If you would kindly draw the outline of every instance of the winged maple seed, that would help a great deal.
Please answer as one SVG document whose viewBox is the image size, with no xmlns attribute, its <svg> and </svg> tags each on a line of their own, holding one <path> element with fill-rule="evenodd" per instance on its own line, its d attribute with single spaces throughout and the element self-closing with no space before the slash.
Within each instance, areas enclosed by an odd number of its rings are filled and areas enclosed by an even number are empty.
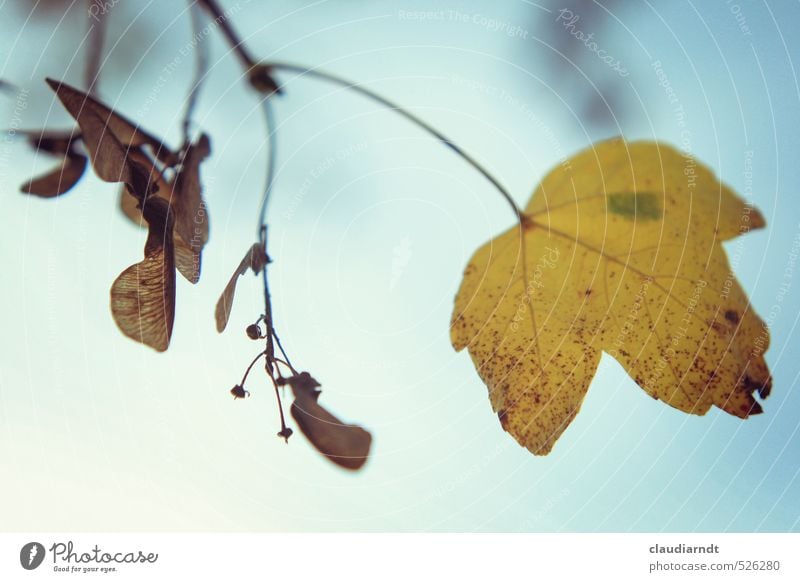
<svg viewBox="0 0 800 582">
<path fill-rule="evenodd" d="M 46 197 L 61 195 L 78 182 L 87 158 L 76 149 L 78 141 L 84 145 L 96 175 L 106 182 L 124 182 L 123 195 L 131 201 L 124 206 L 128 214 L 147 224 L 148 231 L 143 260 L 126 269 L 113 283 L 111 291 L 111 310 L 116 323 L 124 334 L 159 351 L 168 349 L 174 319 L 175 303 L 175 267 L 193 284 L 199 280 L 202 248 L 208 239 L 208 213 L 202 199 L 199 171 L 200 163 L 210 154 L 210 143 L 207 135 L 201 135 L 195 143 L 187 143 L 176 153 L 158 139 L 89 95 L 65 84 L 48 79 L 48 83 L 80 128 L 80 133 L 43 135 L 31 140 L 32 144 L 51 153 L 63 155 L 65 159 L 60 168 L 23 186 L 23 191 Z M 164 178 L 167 172 L 174 173 L 171 181 Z"/>
<path fill-rule="evenodd" d="M 238 278 L 250 270 L 255 274 L 259 274 L 265 267 L 268 263 L 269 259 L 261 243 L 254 243 L 248 250 L 230 279 L 219 299 L 215 308 L 215 318 L 217 331 L 221 333 L 226 327 L 229 319 L 233 301 L 235 294 Z M 254 337 L 248 332 L 249 336 L 254 339 L 258 339 L 262 336 L 259 334 Z"/>
<path fill-rule="evenodd" d="M 23 132 L 29 144 L 37 151 L 61 158 L 61 164 L 45 174 L 29 181 L 20 188 L 22 192 L 45 198 L 49 198 L 61 195 L 70 190 L 80 179 L 84 174 L 87 163 L 87 157 L 79 152 L 77 148 L 81 136 L 72 132 L 37 132 L 30 131 Z"/>
<path fill-rule="evenodd" d="M 321 392 L 318 388 L 320 384 L 306 371 L 281 380 L 291 387 L 294 397 L 294 401 L 291 406 L 291 414 L 306 437 L 320 453 L 339 466 L 351 470 L 359 470 L 367 460 L 371 443 L 371 434 L 357 425 L 345 424 L 318 403 Z"/>
<path fill-rule="evenodd" d="M 266 313 L 245 328 L 246 334 L 252 341 L 265 340 L 266 346 L 249 364 L 241 380 L 229 392 L 236 399 L 243 399 L 251 394 L 244 386 L 252 368 L 261 358 L 265 358 L 265 370 L 274 387 L 281 421 L 281 430 L 276 434 L 287 441 L 294 431 L 286 425 L 278 386 L 291 386 L 294 397 L 290 412 L 304 435 L 320 453 L 339 466 L 351 470 L 359 470 L 367 460 L 371 443 L 371 434 L 359 426 L 345 424 L 318 403 L 320 384 L 307 372 L 298 372 L 292 365 L 281 344 L 273 324 L 265 269 L 270 261 L 265 249 L 265 242 L 257 242 L 250 247 L 232 275 L 215 307 L 215 318 L 218 332 L 222 332 L 227 327 L 239 277 L 249 270 L 256 274 L 263 273 Z M 290 370 L 291 376 L 282 376 L 281 368 Z M 267 331 L 262 330 L 262 321 Z"/>
<path fill-rule="evenodd" d="M 174 319 L 175 303 L 175 257 L 172 233 L 174 222 L 169 203 L 158 197 L 151 197 L 144 206 L 143 215 L 149 227 L 144 253 L 144 260 L 129 267 L 114 282 L 111 289 L 111 307 L 114 320 L 124 334 L 159 351 L 164 351 L 168 348 Z"/>
<path fill-rule="evenodd" d="M 198 282 L 200 277 L 203 248 L 208 241 L 209 227 L 207 207 L 202 197 L 202 188 L 199 175 L 200 163 L 210 155 L 210 140 L 206 134 L 202 134 L 195 143 L 186 144 L 180 149 L 182 162 L 177 168 L 172 180 L 166 180 L 156 166 L 142 152 L 132 151 L 128 157 L 152 168 L 151 179 L 159 187 L 153 194 L 171 203 L 175 217 L 175 227 L 173 233 L 173 244 L 175 251 L 177 269 L 187 280 L 194 284 Z M 137 198 L 132 196 L 124 186 L 119 193 L 119 205 L 124 215 L 138 226 L 145 226 L 144 217 Z"/>
<path fill-rule="evenodd" d="M 650 142 L 628 143 L 618 138 L 595 145 L 550 172 L 533 194 L 520 224 L 481 247 L 469 262 L 455 302 L 450 337 L 457 351 L 467 347 L 504 429 L 534 454 L 546 455 L 578 411 L 604 350 L 618 360 L 644 391 L 685 413 L 704 415 L 712 405 L 743 419 L 763 411 L 754 394 L 766 399 L 773 383 L 763 356 L 770 342 L 766 326 L 753 310 L 729 266 L 722 242 L 766 224 L 761 214 L 718 181 L 710 170 L 665 144 Z"/>
</svg>

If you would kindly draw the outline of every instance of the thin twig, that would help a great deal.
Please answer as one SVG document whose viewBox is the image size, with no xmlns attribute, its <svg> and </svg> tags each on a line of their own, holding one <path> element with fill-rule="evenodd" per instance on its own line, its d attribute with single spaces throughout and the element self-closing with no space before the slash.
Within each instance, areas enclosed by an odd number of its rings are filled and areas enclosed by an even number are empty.
<svg viewBox="0 0 800 582">
<path fill-rule="evenodd" d="M 228 41 L 231 47 L 237 55 L 246 71 L 248 71 L 256 65 L 256 63 L 247 49 L 243 42 L 230 23 L 228 17 L 221 9 L 216 0 L 198 0 L 198 3 L 208 11 Z"/>
<path fill-rule="evenodd" d="M 273 329 L 273 325 L 271 301 L 269 290 L 267 271 L 266 264 L 262 270 L 262 278 L 265 308 L 266 344 L 266 348 L 267 360 L 265 364 L 266 369 L 269 375 L 272 376 L 274 359 L 275 359 L 273 338 L 274 334 Z M 266 252 L 266 235 L 265 233 L 262 243 Z M 266 228 L 263 230 L 266 234 Z"/>
<path fill-rule="evenodd" d="M 250 372 L 252 368 L 255 364 L 261 357 L 265 355 L 265 352 L 261 352 L 254 358 L 248 366 L 243 376 L 240 386 L 243 387 Z"/>
<path fill-rule="evenodd" d="M 196 3 L 192 0 L 188 0 L 191 20 L 192 38 L 195 45 L 195 73 L 187 100 L 186 107 L 183 119 L 183 128 L 184 144 L 190 143 L 190 129 L 193 113 L 197 103 L 202 85 L 206 78 L 208 70 L 208 47 L 204 40 L 201 40 L 201 15 Z"/>
<path fill-rule="evenodd" d="M 268 98 L 264 98 L 261 103 L 267 137 L 267 162 L 265 182 L 259 213 L 258 235 L 265 254 L 268 258 L 267 245 L 267 233 L 266 212 L 267 206 L 274 183 L 276 156 L 276 134 L 274 126 L 274 119 L 271 105 Z M 262 276 L 265 306 L 265 319 L 267 341 L 268 371 L 271 375 L 274 356 L 274 348 L 273 341 L 274 331 L 271 302 L 269 290 L 267 271 L 269 260 L 262 270 Z"/>
<path fill-rule="evenodd" d="M 280 363 L 287 367 L 292 374 L 297 375 L 299 374 L 295 368 L 291 364 L 287 359 L 283 359 L 276 356 L 274 359 L 275 362 Z M 280 343 L 276 335 L 276 342 L 280 347 Z M 283 355 L 285 356 L 285 352 Z"/>
<path fill-rule="evenodd" d="M 357 92 L 379 104 L 398 113 L 427 132 L 453 151 L 487 179 L 510 205 L 520 226 L 525 224 L 526 220 L 521 210 L 505 187 L 482 165 L 443 134 L 421 119 L 393 102 L 366 88 L 336 75 L 311 68 L 291 63 L 272 62 L 264 65 L 274 70 L 289 71 L 323 80 Z M 238 55 L 247 73 L 257 64 L 247 50 L 242 40 L 230 25 L 227 18 L 215 0 L 197 0 L 208 11 L 219 25 L 232 48 Z M 259 231 L 264 223 L 263 216 L 266 210 L 266 197 L 262 204 Z"/>
<path fill-rule="evenodd" d="M 278 406 L 281 425 L 281 430 L 278 436 L 283 436 L 288 442 L 289 434 L 292 433 L 287 434 L 287 428 L 280 395 L 278 383 L 272 375 L 269 375 L 271 381 L 272 381 Z"/>
<path fill-rule="evenodd" d="M 288 355 L 282 345 L 277 332 L 273 329 L 273 333 L 275 342 L 279 349 L 285 360 L 283 361 L 295 376 L 298 372 L 291 363 Z M 282 361 L 281 359 L 275 358 L 276 361 Z"/>
<path fill-rule="evenodd" d="M 89 5 L 87 11 L 88 18 L 87 22 L 88 28 L 88 42 L 86 46 L 86 62 L 84 74 L 85 85 L 90 96 L 96 96 L 99 83 L 99 77 L 104 43 L 106 24 L 106 14 L 107 10 L 92 11 L 92 6 L 98 0 L 88 0 Z"/>
<path fill-rule="evenodd" d="M 267 135 L 267 167 L 263 192 L 258 215 L 259 216 L 258 229 L 259 236 L 266 235 L 265 230 L 267 226 L 266 219 L 267 206 L 272 192 L 275 176 L 277 145 L 276 125 L 273 110 L 269 98 L 263 98 L 261 103 L 266 135 Z"/>
<path fill-rule="evenodd" d="M 272 62 L 267 64 L 271 69 L 298 73 L 301 76 L 307 76 L 322 80 L 352 90 L 385 107 L 394 111 L 427 132 L 453 151 L 488 180 L 505 199 L 511 207 L 518 221 L 522 223 L 524 218 L 521 210 L 511 196 L 508 190 L 482 165 L 476 160 L 443 134 L 423 120 L 402 107 L 359 84 L 351 82 L 339 76 L 316 69 L 290 63 Z"/>
</svg>

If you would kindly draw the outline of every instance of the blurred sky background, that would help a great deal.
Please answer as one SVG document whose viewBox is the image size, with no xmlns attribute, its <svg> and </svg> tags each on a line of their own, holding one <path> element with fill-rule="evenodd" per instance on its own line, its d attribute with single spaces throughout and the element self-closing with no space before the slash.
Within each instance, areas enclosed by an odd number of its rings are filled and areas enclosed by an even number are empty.
<svg viewBox="0 0 800 582">
<path fill-rule="evenodd" d="M 786 2 L 530 2 L 321 0 L 316 2 L 219 0 L 256 55 L 317 66 L 364 83 L 434 124 L 501 178 L 522 206 L 545 171 L 597 139 L 623 134 L 630 139 L 659 139 L 679 145 L 686 130 L 692 152 L 765 213 L 769 227 L 725 245 L 757 312 L 771 325 L 772 345 L 767 355 L 775 383 L 764 414 L 743 422 L 714 408 L 704 417 L 684 415 L 647 395 L 606 355 L 579 414 L 547 457 L 533 457 L 502 430 L 467 353 L 454 353 L 447 336 L 452 302 L 468 259 L 477 247 L 514 223 L 506 205 L 483 179 L 446 149 L 394 114 L 332 86 L 281 74 L 286 94 L 275 101 L 279 127 L 279 169 L 270 212 L 270 273 L 276 324 L 293 361 L 323 382 L 322 404 L 373 431 L 373 454 L 362 473 L 346 473 L 321 458 L 298 433 L 287 446 L 277 436 L 277 408 L 265 378 L 250 376 L 251 399 L 235 402 L 228 393 L 258 348 L 243 332 L 263 309 L 258 279 L 244 277 L 226 334 L 216 334 L 213 318 L 215 300 L 254 237 L 266 155 L 257 96 L 240 82 L 240 66 L 215 30 L 208 37 L 212 68 L 199 105 L 196 124 L 212 136 L 213 157 L 202 166 L 212 230 L 197 288 L 179 278 L 176 321 L 170 350 L 162 355 L 122 337 L 108 310 L 108 289 L 121 270 L 140 259 L 144 234 L 124 219 L 117 209 L 117 186 L 100 182 L 90 171 L 71 193 L 47 202 L 18 193 L 19 185 L 54 164 L 5 136 L 0 144 L 0 248 L 4 265 L 0 295 L 0 530 L 410 531 L 800 531 L 799 277 L 794 264 L 800 244 L 800 90 L 797 77 L 799 4 Z M 109 14 L 107 54 L 99 93 L 105 100 L 178 146 L 183 103 L 193 70 L 190 22 L 182 1 L 117 0 Z M 0 77 L 23 88 L 21 96 L 0 96 L 4 128 L 71 127 L 71 120 L 43 82 L 45 75 L 82 85 L 85 3 L 0 1 Z M 627 76 L 606 65 L 557 19 L 563 7 L 581 17 L 574 25 L 620 62 Z M 686 116 L 680 124 L 655 68 L 661 68 Z"/>
</svg>

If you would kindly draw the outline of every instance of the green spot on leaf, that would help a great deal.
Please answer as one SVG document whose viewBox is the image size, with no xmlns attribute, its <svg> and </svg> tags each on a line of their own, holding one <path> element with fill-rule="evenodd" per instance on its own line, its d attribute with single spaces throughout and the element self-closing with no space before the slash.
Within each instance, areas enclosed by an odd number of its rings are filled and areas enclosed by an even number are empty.
<svg viewBox="0 0 800 582">
<path fill-rule="evenodd" d="M 658 194 L 645 192 L 641 193 L 631 192 L 625 192 L 621 193 L 615 193 L 608 195 L 608 208 L 610 212 L 622 216 L 631 220 L 656 220 L 661 218 L 662 213 Z"/>
</svg>

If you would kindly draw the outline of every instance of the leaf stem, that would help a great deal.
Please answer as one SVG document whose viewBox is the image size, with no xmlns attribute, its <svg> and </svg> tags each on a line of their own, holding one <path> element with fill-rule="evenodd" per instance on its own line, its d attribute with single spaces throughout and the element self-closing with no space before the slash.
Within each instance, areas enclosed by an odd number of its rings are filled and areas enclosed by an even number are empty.
<svg viewBox="0 0 800 582">
<path fill-rule="evenodd" d="M 265 183 L 259 210 L 258 236 L 266 256 L 268 257 L 267 248 L 267 234 L 266 211 L 274 181 L 276 156 L 276 135 L 274 127 L 274 118 L 271 105 L 268 98 L 263 98 L 261 103 L 267 137 L 267 163 Z M 275 335 L 273 323 L 272 311 L 267 272 L 269 260 L 262 270 L 262 277 L 265 306 L 265 312 L 264 319 L 266 328 L 267 358 L 267 371 L 272 377 L 272 365 L 274 358 L 274 348 L 273 339 Z"/>
<path fill-rule="evenodd" d="M 99 83 L 99 77 L 105 37 L 106 20 L 105 15 L 106 11 L 100 11 L 96 12 L 92 10 L 92 5 L 95 0 L 89 0 L 89 6 L 87 7 L 88 25 L 88 42 L 86 50 L 86 61 L 84 73 L 84 79 L 88 94 L 92 96 L 96 96 Z"/>
<path fill-rule="evenodd" d="M 268 97 L 263 97 L 261 103 L 267 138 L 267 162 L 265 183 L 258 214 L 257 236 L 267 257 L 267 231 L 266 212 L 273 186 L 275 172 L 276 150 L 276 137 L 274 115 Z M 237 55 L 244 69 L 247 73 L 257 65 L 244 43 L 228 21 L 228 17 L 221 9 L 216 0 L 197 0 L 198 4 L 208 12 L 220 29 L 231 47 Z M 288 366 L 294 371 L 285 352 L 282 347 L 274 330 L 267 272 L 268 263 L 262 270 L 262 279 L 265 307 L 264 321 L 266 328 L 266 369 L 274 384 L 273 371 L 273 365 L 275 361 L 274 346 L 273 342 L 277 342 Z M 283 420 L 283 413 L 281 408 L 282 428 L 286 429 Z"/>
<path fill-rule="evenodd" d="M 276 400 L 277 398 L 280 419 L 281 425 L 281 430 L 278 434 L 284 437 L 288 443 L 287 427 L 285 422 L 285 418 L 282 406 L 282 403 L 279 391 L 279 387 L 277 382 L 274 377 L 270 375 L 270 380 L 272 381 L 275 392 Z"/>
<path fill-rule="evenodd" d="M 268 264 L 261 269 L 265 309 L 264 321 L 266 328 L 266 347 L 265 352 L 267 356 L 265 367 L 271 378 L 273 374 L 274 350 L 273 338 L 274 334 L 271 300 L 269 289 L 267 272 Z M 262 229 L 261 241 L 266 254 L 266 242 L 267 238 L 266 233 L 267 227 L 264 225 Z"/>
<path fill-rule="evenodd" d="M 267 138 L 267 161 L 265 183 L 259 210 L 258 234 L 266 249 L 266 227 L 267 229 L 266 217 L 267 207 L 273 187 L 275 173 L 277 150 L 276 125 L 273 110 L 269 98 L 266 97 L 262 99 L 261 104 Z"/>
<path fill-rule="evenodd" d="M 275 341 L 284 358 L 284 360 L 275 357 L 275 361 L 283 362 L 295 376 L 298 372 L 291 363 L 288 355 L 282 345 L 277 332 L 273 329 L 273 333 Z"/>
<path fill-rule="evenodd" d="M 217 24 L 233 50 L 237 55 L 245 70 L 249 70 L 256 65 L 256 64 L 243 42 L 230 23 L 227 14 L 222 11 L 216 0 L 198 0 L 198 3 L 204 7 L 211 15 L 215 24 Z"/>
<path fill-rule="evenodd" d="M 317 69 L 291 63 L 279 62 L 267 62 L 267 66 L 274 70 L 298 73 L 301 77 L 307 76 L 337 85 L 353 91 L 402 116 L 428 133 L 454 152 L 483 176 L 503 197 L 511 207 L 517 219 L 520 223 L 524 222 L 524 217 L 521 210 L 511 196 L 508 190 L 481 164 L 473 157 L 435 128 L 403 107 L 360 84 L 349 81 L 339 76 Z"/>
<path fill-rule="evenodd" d="M 190 141 L 190 126 L 192 122 L 193 113 L 196 106 L 201 88 L 205 80 L 208 69 L 208 52 L 207 45 L 203 42 L 196 42 L 194 51 L 195 55 L 195 72 L 189 94 L 187 98 L 186 106 L 183 118 L 182 127 L 184 141 L 184 145 L 188 145 Z M 196 41 L 199 37 L 201 33 L 201 16 L 197 5 L 193 0 L 189 0 L 189 7 L 192 35 L 192 40 Z"/>
<path fill-rule="evenodd" d="M 267 353 L 265 352 L 260 352 L 251 362 L 248 366 L 243 376 L 240 386 L 244 387 L 247 378 L 252 368 L 259 359 Z"/>
<path fill-rule="evenodd" d="M 443 134 L 420 118 L 386 98 L 371 90 L 336 75 L 313 68 L 287 62 L 270 62 L 264 64 L 271 69 L 298 73 L 301 76 L 308 76 L 337 85 L 356 92 L 369 99 L 397 113 L 424 130 L 454 152 L 489 181 L 508 203 L 520 225 L 524 225 L 526 220 L 521 210 L 505 187 L 480 163 Z M 257 65 L 244 43 L 228 21 L 227 15 L 221 10 L 216 0 L 197 0 L 201 5 L 210 13 L 240 60 L 247 73 Z M 259 232 L 264 224 L 264 218 L 269 191 L 265 191 L 260 214 Z"/>
</svg>

